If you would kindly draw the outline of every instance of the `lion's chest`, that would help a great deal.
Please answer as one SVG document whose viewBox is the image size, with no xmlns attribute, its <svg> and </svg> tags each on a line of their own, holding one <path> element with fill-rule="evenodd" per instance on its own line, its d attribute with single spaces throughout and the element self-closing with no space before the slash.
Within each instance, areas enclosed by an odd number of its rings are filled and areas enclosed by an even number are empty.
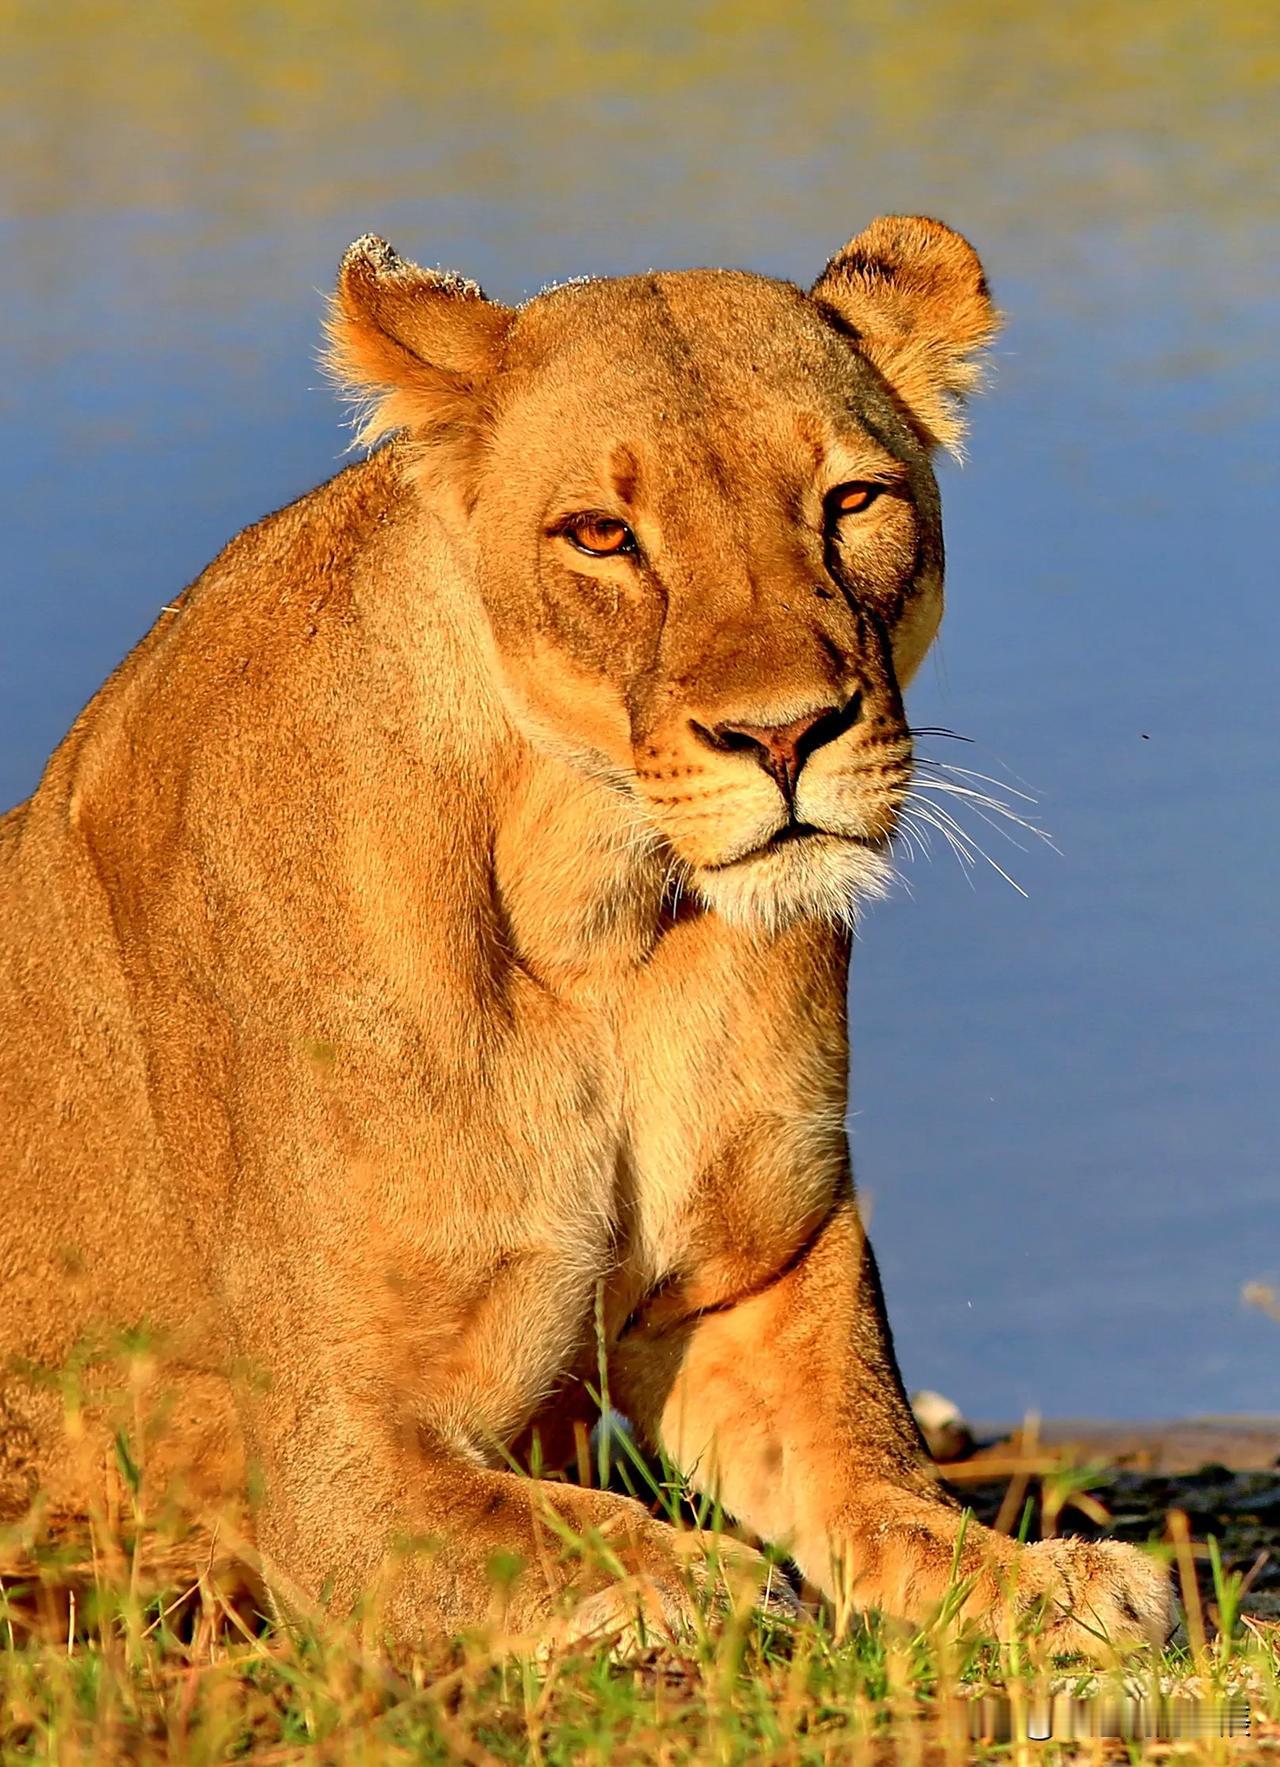
<svg viewBox="0 0 1280 1767">
<path fill-rule="evenodd" d="M 771 1008 L 778 993 L 769 976 L 747 976 L 713 950 L 710 961 L 673 966 L 669 977 L 652 968 L 607 987 L 567 995 L 529 982 L 515 985 L 502 1041 L 434 1117 L 430 1236 L 445 1257 L 430 1260 L 449 1305 L 428 1385 L 478 1409 L 487 1432 L 507 1436 L 573 1371 L 593 1366 L 598 1322 L 612 1336 L 655 1289 L 676 1283 L 711 1301 L 750 1291 L 783 1265 L 825 1212 L 845 1167 L 843 1031 L 830 1036 L 821 999 L 785 994 L 781 1019 Z"/>
<path fill-rule="evenodd" d="M 698 1262 L 759 1273 L 786 1256 L 827 1202 L 846 1169 L 844 1037 L 826 1037 L 816 1001 L 800 1026 L 791 1012 L 780 1027 L 729 975 L 680 971 L 681 987 L 656 988 L 648 977 L 600 1005 L 559 1007 L 553 998 L 531 1008 L 507 1074 L 479 1101 L 512 1178 L 494 1197 L 510 1239 L 558 1264 L 557 1287 L 579 1319 L 603 1279 L 619 1290 L 619 1305 Z M 754 1013 L 754 1041 L 744 1046 L 743 1027 Z"/>
</svg>

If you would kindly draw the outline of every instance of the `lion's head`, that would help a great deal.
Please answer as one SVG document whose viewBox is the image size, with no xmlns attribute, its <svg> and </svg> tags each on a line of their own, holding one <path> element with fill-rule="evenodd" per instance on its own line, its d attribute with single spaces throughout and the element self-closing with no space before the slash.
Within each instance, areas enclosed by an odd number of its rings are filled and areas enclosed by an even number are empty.
<svg viewBox="0 0 1280 1767">
<path fill-rule="evenodd" d="M 472 282 L 404 262 L 379 239 L 361 239 L 344 258 L 330 328 L 333 369 L 368 400 L 363 435 L 408 431 L 415 468 L 462 545 L 493 639 L 502 696 L 526 736 L 633 793 L 707 905 L 734 919 L 778 923 L 812 912 L 846 918 L 853 900 L 885 878 L 884 850 L 909 778 L 911 747 L 899 693 L 919 665 L 941 620 L 943 548 L 931 448 L 959 439 L 958 399 L 974 383 L 974 357 L 996 326 L 979 259 L 960 236 L 932 220 L 891 217 L 877 221 L 831 260 L 811 291 L 744 272 L 701 270 L 582 282 L 548 290 L 517 311 L 488 301 Z"/>
</svg>

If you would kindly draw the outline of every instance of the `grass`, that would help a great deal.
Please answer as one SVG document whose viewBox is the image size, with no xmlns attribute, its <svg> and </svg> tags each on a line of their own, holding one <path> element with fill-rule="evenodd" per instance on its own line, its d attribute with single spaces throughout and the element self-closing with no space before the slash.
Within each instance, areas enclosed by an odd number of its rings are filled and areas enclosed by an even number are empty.
<svg viewBox="0 0 1280 1767">
<path fill-rule="evenodd" d="M 134 1349 L 124 1385 L 113 1455 L 115 1496 L 93 1515 L 59 1526 L 37 1499 L 23 1522 L 0 1532 L 0 1761 L 401 1762 L 663 1763 L 963 1762 L 971 1759 L 1216 1760 L 1280 1757 L 1280 1625 L 1241 1616 L 1242 1577 L 1225 1563 L 1216 1542 L 1193 1543 L 1184 1514 L 1169 1512 L 1161 1544 L 1181 1582 L 1187 1623 L 1181 1643 L 1100 1669 L 1048 1660 L 1033 1630 L 1001 1645 L 939 1620 L 918 1629 L 813 1607 L 796 1619 L 759 1611 L 753 1592 L 712 1576 L 687 1636 L 644 1635 L 625 1650 L 479 1634 L 445 1641 L 395 1664 L 382 1647 L 376 1611 L 340 1622 L 313 1611 L 305 1619 L 273 1620 L 232 1517 L 193 1519 L 148 1492 L 140 1356 Z M 673 1521 L 695 1522 L 715 1540 L 725 1520 L 687 1490 L 673 1468 L 644 1460 L 624 1431 L 600 1430 L 594 1458 L 581 1440 L 578 1475 L 627 1490 Z M 1201 1715 L 1233 1696 L 1248 1702 L 1250 1739 L 1192 1737 L 1180 1742 L 1064 1741 L 1138 1698 L 1149 1718 L 1161 1697 L 1200 1699 Z M 1067 1507 L 1105 1525 L 1088 1472 L 1059 1467 L 1035 1480 L 1018 1470 L 999 1509 L 1009 1526 L 1025 1532 L 1034 1513 L 1051 1530 Z M 69 1428 L 82 1416 L 78 1380 L 67 1386 Z M 560 1542 L 558 1551 L 590 1558 L 592 1541 Z M 490 1572 L 499 1583 L 514 1567 L 495 1563 Z M 1037 1742 L 1051 1717 L 1057 1742 Z"/>
<path fill-rule="evenodd" d="M 1247 1692 L 1254 1715 L 1254 1749 L 1280 1754 L 1280 1659 L 1273 1639 L 1236 1627 L 1196 1653 L 1185 1647 L 1132 1667 L 1119 1679 L 1035 1663 L 1034 1641 L 1006 1648 L 870 1623 L 839 1640 L 823 1622 L 786 1623 L 760 1616 L 741 1604 L 681 1642 L 656 1642 L 619 1665 L 603 1650 L 554 1652 L 541 1660 L 499 1641 L 454 1640 L 395 1672 L 359 1625 L 286 1627 L 256 1621 L 207 1574 L 182 1587 L 145 1586 L 129 1553 L 69 1611 L 65 1559 L 7 1584 L 0 1651 L 0 1750 L 4 1759 L 99 1760 L 405 1762 L 668 1763 L 944 1761 L 1022 1756 L 1048 1696 L 1121 1691 Z M 1213 1760 L 1240 1746 L 1209 1739 L 1180 1746 L 1177 1759 Z M 1096 1757 L 1140 1758 L 1142 1749 L 1086 1744 Z M 1006 1744 L 973 1740 L 985 1725 L 1015 1737 Z M 975 1696 L 996 1691 L 1006 1699 L 977 1704 Z"/>
<path fill-rule="evenodd" d="M 131 1505 L 75 1528 L 51 1531 L 35 1511 L 0 1548 L 0 1760 L 113 1761 L 588 1763 L 893 1762 L 1049 1758 L 1216 1760 L 1280 1755 L 1280 1631 L 1239 1617 L 1239 1583 L 1210 1548 L 1211 1599 L 1200 1600 L 1186 1528 L 1172 1515 L 1167 1543 L 1187 1593 L 1186 1643 L 1100 1671 L 1044 1660 L 1033 1634 L 1002 1646 L 940 1626 L 920 1630 L 825 1615 L 789 1620 L 759 1613 L 747 1592 L 709 1594 L 688 1637 L 645 1639 L 620 1663 L 605 1646 L 533 1650 L 529 1641 L 479 1637 L 451 1640 L 396 1668 L 380 1648 L 376 1620 L 282 1624 L 268 1619 L 216 1530 L 191 1533 L 176 1515 L 141 1514 L 142 1479 L 126 1447 Z M 1206 1737 L 1176 1743 L 1037 1742 L 1052 1700 L 1056 1735 L 1063 1736 L 1069 1698 L 1189 1695 L 1209 1701 L 1245 1696 L 1253 1719 L 1249 1743 Z M 634 1485 L 649 1477 L 654 1505 L 672 1510 L 686 1501 L 678 1483 L 635 1459 L 612 1471 Z M 1095 1699 L 1075 1712 L 1076 1729 L 1085 1731 L 1101 1709 Z"/>
</svg>

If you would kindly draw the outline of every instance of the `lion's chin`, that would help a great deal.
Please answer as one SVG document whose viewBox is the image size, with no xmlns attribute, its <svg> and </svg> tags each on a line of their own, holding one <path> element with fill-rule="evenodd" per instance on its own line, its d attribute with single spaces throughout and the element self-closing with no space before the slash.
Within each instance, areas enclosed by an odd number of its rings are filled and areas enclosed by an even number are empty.
<svg viewBox="0 0 1280 1767">
<path fill-rule="evenodd" d="M 775 933 L 802 920 L 814 919 L 852 931 L 863 903 L 886 895 L 895 875 L 886 853 L 879 847 L 824 832 L 760 849 L 733 863 L 696 869 L 691 884 L 707 908 L 735 926 Z"/>
</svg>

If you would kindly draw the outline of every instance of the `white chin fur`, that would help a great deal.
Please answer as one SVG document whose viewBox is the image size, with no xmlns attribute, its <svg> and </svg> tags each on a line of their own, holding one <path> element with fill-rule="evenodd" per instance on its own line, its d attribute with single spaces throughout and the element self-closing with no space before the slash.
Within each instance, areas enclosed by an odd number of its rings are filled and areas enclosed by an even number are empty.
<svg viewBox="0 0 1280 1767">
<path fill-rule="evenodd" d="M 731 924 L 774 934 L 803 919 L 815 919 L 852 931 L 862 902 L 884 896 L 895 877 L 889 858 L 854 842 L 830 837 L 794 843 L 719 869 L 695 871 L 691 884 L 706 906 Z"/>
</svg>

